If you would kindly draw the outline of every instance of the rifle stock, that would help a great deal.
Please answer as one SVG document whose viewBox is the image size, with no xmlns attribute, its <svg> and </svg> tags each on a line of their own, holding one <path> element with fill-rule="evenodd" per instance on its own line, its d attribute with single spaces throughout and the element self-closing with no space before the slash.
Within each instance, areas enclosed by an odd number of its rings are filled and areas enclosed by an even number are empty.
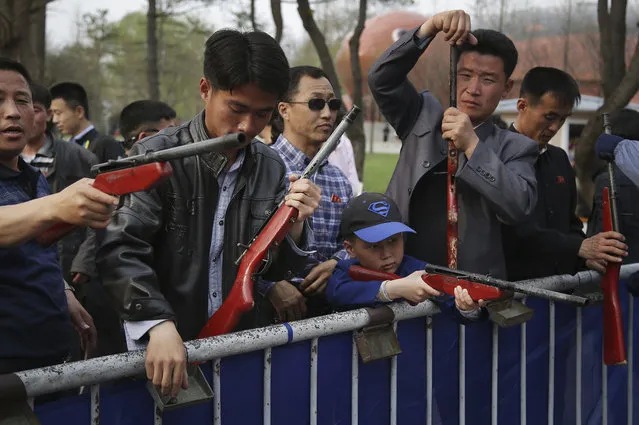
<svg viewBox="0 0 639 425">
<path fill-rule="evenodd" d="M 173 172 L 171 165 L 168 163 L 151 163 L 132 168 L 117 170 L 107 173 L 97 175 L 94 181 L 93 187 L 103 192 L 118 196 L 137 191 L 149 190 L 165 181 Z M 78 226 L 68 223 L 57 223 L 36 237 L 36 241 L 42 246 L 49 246 L 78 227 Z"/>
<path fill-rule="evenodd" d="M 282 203 L 275 213 L 260 233 L 260 237 L 256 238 L 243 255 L 237 275 L 230 293 L 222 305 L 207 322 L 203 329 L 199 332 L 198 338 L 206 338 L 231 332 L 237 325 L 242 315 L 253 308 L 254 302 L 253 294 L 254 276 L 264 261 L 265 253 L 277 248 L 289 232 L 297 217 L 298 210 Z"/>
<path fill-rule="evenodd" d="M 621 263 L 613 263 L 609 262 L 604 275 L 601 280 L 602 291 L 604 296 L 603 307 L 603 342 L 604 362 L 608 365 L 627 364 L 624 337 L 624 331 L 618 291 L 619 278 Z M 618 231 L 614 228 L 613 221 L 613 213 L 609 195 L 609 189 L 604 186 L 602 203 L 603 211 L 603 231 Z"/>
<path fill-rule="evenodd" d="M 424 282 L 433 288 L 441 292 L 454 296 L 454 289 L 459 286 L 466 289 L 473 300 L 493 300 L 502 298 L 507 294 L 497 288 L 476 283 L 450 276 L 426 273 L 422 278 Z M 394 274 L 377 271 L 354 265 L 349 268 L 349 274 L 351 278 L 358 281 L 385 280 L 394 280 L 401 277 Z"/>
</svg>

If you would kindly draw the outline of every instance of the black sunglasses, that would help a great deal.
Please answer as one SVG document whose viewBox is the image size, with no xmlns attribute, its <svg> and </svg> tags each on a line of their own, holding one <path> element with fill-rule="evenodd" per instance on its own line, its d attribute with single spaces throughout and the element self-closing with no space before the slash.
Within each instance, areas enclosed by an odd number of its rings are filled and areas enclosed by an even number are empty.
<svg viewBox="0 0 639 425">
<path fill-rule="evenodd" d="M 323 99 L 319 98 L 315 98 L 308 100 L 308 102 L 287 102 L 293 104 L 307 104 L 308 108 L 313 111 L 322 111 L 327 103 L 330 111 L 339 111 L 342 105 L 342 101 L 340 99 L 334 98 L 327 101 Z"/>
</svg>

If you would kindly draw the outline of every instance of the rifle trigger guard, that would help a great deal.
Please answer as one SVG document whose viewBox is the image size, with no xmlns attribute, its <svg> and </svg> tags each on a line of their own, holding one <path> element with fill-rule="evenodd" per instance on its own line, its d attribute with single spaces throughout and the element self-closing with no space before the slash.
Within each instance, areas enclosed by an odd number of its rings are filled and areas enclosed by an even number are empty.
<svg viewBox="0 0 639 425">
<path fill-rule="evenodd" d="M 265 258 L 261 261 L 264 263 L 262 267 L 255 273 L 256 276 L 260 276 L 264 274 L 269 268 L 272 262 L 272 257 L 270 249 L 268 250 L 267 250 Z"/>
</svg>

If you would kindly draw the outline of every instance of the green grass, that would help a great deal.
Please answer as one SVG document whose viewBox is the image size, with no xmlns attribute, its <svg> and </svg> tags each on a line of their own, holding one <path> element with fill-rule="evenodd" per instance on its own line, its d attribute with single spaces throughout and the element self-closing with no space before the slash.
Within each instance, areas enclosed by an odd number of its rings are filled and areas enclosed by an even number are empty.
<svg viewBox="0 0 639 425">
<path fill-rule="evenodd" d="M 367 153 L 365 158 L 364 173 L 364 190 L 370 192 L 377 192 L 384 193 L 387 187 L 396 165 L 399 155 L 397 154 Z"/>
</svg>

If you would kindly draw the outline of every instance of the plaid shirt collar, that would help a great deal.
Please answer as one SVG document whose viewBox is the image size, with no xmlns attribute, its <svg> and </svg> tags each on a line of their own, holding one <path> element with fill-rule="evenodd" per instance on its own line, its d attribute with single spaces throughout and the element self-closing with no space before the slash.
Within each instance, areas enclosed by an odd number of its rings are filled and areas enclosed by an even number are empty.
<svg viewBox="0 0 639 425">
<path fill-rule="evenodd" d="M 292 169 L 303 170 L 311 162 L 312 158 L 310 158 L 303 152 L 296 147 L 281 134 L 272 146 L 280 155 L 285 163 Z M 320 167 L 323 167 L 329 162 L 327 157 L 322 163 Z"/>
</svg>

